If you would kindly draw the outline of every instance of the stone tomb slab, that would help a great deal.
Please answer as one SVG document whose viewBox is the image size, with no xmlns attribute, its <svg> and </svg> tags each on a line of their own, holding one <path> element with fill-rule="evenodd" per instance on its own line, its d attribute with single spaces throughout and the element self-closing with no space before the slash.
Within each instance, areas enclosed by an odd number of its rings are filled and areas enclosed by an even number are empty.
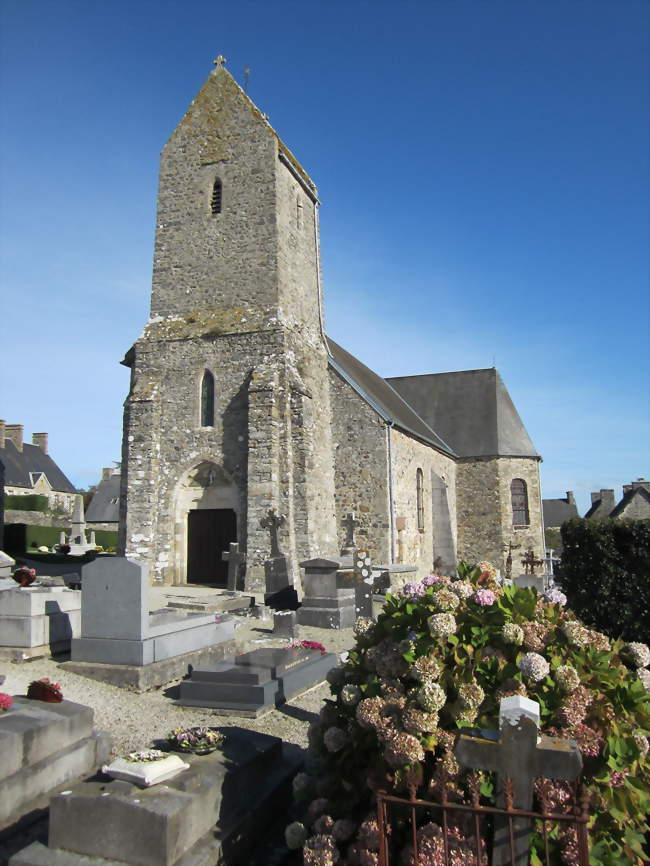
<svg viewBox="0 0 650 866">
<path fill-rule="evenodd" d="M 246 717 L 256 717 L 276 707 L 295 695 L 312 687 L 323 681 L 328 671 L 338 663 L 335 654 L 322 654 L 319 650 L 299 648 L 275 648 L 259 649 L 239 655 L 229 662 L 192 671 L 191 679 L 181 683 L 178 705 L 210 707 L 224 714 Z"/>
<path fill-rule="evenodd" d="M 80 633 L 81 617 L 81 593 L 60 586 L 47 587 L 35 585 L 21 589 L 12 579 L 11 585 L 0 592 L 0 657 L 16 659 L 21 659 L 67 652 L 70 648 L 71 639 Z"/>
<path fill-rule="evenodd" d="M 207 756 L 184 756 L 191 768 L 166 782 L 144 790 L 126 782 L 87 782 L 51 799 L 48 847 L 36 841 L 10 859 L 11 866 L 106 866 L 119 863 L 134 866 L 213 866 L 217 864 L 242 864 L 249 861 L 261 835 L 273 821 L 285 815 L 290 798 L 290 782 L 300 763 L 299 749 L 282 744 L 278 738 L 235 728 L 226 728 L 223 749 Z"/>
<path fill-rule="evenodd" d="M 225 591 L 199 597 L 189 596 L 167 595 L 167 606 L 172 609 L 187 610 L 203 613 L 217 613 L 231 611 L 247 610 L 254 605 L 254 596 L 235 591 Z"/>
</svg>

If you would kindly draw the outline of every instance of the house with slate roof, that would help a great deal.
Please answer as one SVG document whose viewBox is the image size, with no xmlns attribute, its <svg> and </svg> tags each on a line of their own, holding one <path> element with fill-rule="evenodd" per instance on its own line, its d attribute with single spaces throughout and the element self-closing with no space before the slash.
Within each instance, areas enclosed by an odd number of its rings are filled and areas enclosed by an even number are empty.
<svg viewBox="0 0 650 866">
<path fill-rule="evenodd" d="M 48 453 L 48 433 L 33 433 L 31 445 L 23 440 L 23 424 L 7 424 L 0 419 L 0 461 L 4 464 L 4 475 L 5 495 L 18 495 L 39 494 L 47 497 L 50 510 L 54 510 L 63 518 L 69 518 L 72 513 L 77 492 L 74 486 Z M 5 522 L 24 522 L 25 512 L 5 510 Z M 35 515 L 30 512 L 31 523 L 36 519 L 44 526 L 48 520 L 44 514 Z"/>
<path fill-rule="evenodd" d="M 270 537 L 262 522 L 271 508 L 284 517 L 278 542 L 296 571 L 299 561 L 337 554 L 345 545 L 347 514 L 355 512 L 357 546 L 369 549 L 373 562 L 413 564 L 421 578 L 437 567 L 450 574 L 460 558 L 475 562 L 485 558 L 503 570 L 510 542 L 541 557 L 544 547 L 539 468 L 540 458 L 496 368 L 384 379 L 325 334 L 319 239 L 319 199 L 315 184 L 260 111 L 224 67 L 221 57 L 162 150 L 150 314 L 141 335 L 122 361 L 131 371 L 130 389 L 125 404 L 121 469 L 120 552 L 147 562 L 152 580 L 166 584 L 225 583 L 221 554 L 234 541 L 246 555 L 245 589 L 263 589 Z M 400 352 L 398 338 L 386 353 Z"/>
<path fill-rule="evenodd" d="M 564 522 L 579 516 L 573 491 L 567 491 L 565 498 L 545 499 L 542 500 L 544 526 L 546 530 L 555 530 L 560 528 Z"/>
<path fill-rule="evenodd" d="M 117 531 L 119 518 L 120 476 L 119 470 L 108 468 L 102 468 L 102 477 L 85 511 L 86 526 L 92 530 L 106 530 Z"/>
<path fill-rule="evenodd" d="M 640 478 L 635 481 L 623 486 L 623 495 L 617 504 L 613 489 L 604 489 L 591 493 L 591 506 L 584 516 L 587 519 L 623 518 L 634 519 L 650 519 L 650 481 Z"/>
</svg>

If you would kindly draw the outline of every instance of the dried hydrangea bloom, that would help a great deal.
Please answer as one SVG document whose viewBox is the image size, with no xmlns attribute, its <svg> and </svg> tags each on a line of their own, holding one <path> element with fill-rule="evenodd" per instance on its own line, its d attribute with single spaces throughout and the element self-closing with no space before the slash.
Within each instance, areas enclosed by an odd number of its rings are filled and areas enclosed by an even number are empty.
<svg viewBox="0 0 650 866">
<path fill-rule="evenodd" d="M 565 621 L 561 628 L 568 641 L 575 646 L 582 647 L 586 646 L 589 640 L 589 635 L 588 631 L 580 622 L 573 620 Z"/>
<path fill-rule="evenodd" d="M 331 835 L 327 834 L 318 834 L 307 839 L 303 849 L 303 858 L 304 866 L 333 866 L 340 860 L 340 855 L 335 841 Z"/>
<path fill-rule="evenodd" d="M 353 629 L 354 633 L 357 637 L 369 637 L 373 629 L 375 624 L 372 619 L 365 617 L 360 617 L 356 619 Z"/>
<path fill-rule="evenodd" d="M 502 682 L 495 692 L 495 697 L 498 702 L 503 698 L 518 695 L 523 696 L 527 696 L 528 692 L 524 683 L 514 678 L 508 678 Z"/>
<path fill-rule="evenodd" d="M 522 625 L 522 630 L 524 635 L 523 644 L 527 650 L 536 652 L 542 650 L 552 639 L 552 630 L 546 623 L 538 622 L 527 622 Z"/>
<path fill-rule="evenodd" d="M 321 708 L 319 714 L 319 718 L 322 725 L 326 727 L 337 724 L 339 716 L 335 705 L 329 702 L 325 702 Z"/>
<path fill-rule="evenodd" d="M 341 689 L 340 696 L 341 702 L 347 707 L 353 707 L 357 705 L 361 699 L 362 693 L 359 687 L 353 684 L 347 684 Z"/>
<path fill-rule="evenodd" d="M 443 670 L 442 664 L 433 656 L 421 656 L 413 662 L 409 669 L 409 673 L 410 677 L 422 682 L 426 680 L 438 680 Z"/>
<path fill-rule="evenodd" d="M 580 723 L 570 728 L 571 737 L 575 740 L 582 755 L 586 757 L 595 757 L 600 754 L 604 745 L 604 740 L 599 734 L 590 727 L 582 723 Z"/>
<path fill-rule="evenodd" d="M 561 725 L 566 726 L 574 726 L 583 722 L 585 718 L 587 709 L 592 701 L 592 697 L 588 690 L 580 684 L 569 696 L 557 711 L 557 717 Z"/>
<path fill-rule="evenodd" d="M 446 694 L 443 688 L 437 683 L 429 681 L 425 681 L 416 693 L 416 699 L 419 706 L 427 712 L 437 712 L 446 704 Z"/>
<path fill-rule="evenodd" d="M 568 693 L 574 691 L 580 683 L 580 678 L 575 668 L 570 665 L 561 665 L 554 671 L 554 677 L 557 684 L 561 690 Z"/>
<path fill-rule="evenodd" d="M 376 818 L 369 816 L 360 826 L 358 836 L 359 843 L 364 847 L 372 851 L 379 851 L 380 843 L 380 833 L 378 824 Z"/>
<path fill-rule="evenodd" d="M 296 821 L 288 825 L 285 829 L 285 840 L 287 847 L 291 850 L 295 850 L 303 846 L 308 836 L 305 826 L 300 822 Z"/>
<path fill-rule="evenodd" d="M 636 745 L 639 750 L 641 757 L 645 757 L 648 753 L 650 746 L 648 739 L 648 737 L 641 732 L 636 732 L 633 736 Z"/>
<path fill-rule="evenodd" d="M 522 644 L 524 639 L 524 632 L 521 626 L 515 623 L 510 622 L 504 624 L 501 631 L 503 638 L 506 643 L 518 646 Z"/>
<path fill-rule="evenodd" d="M 450 613 L 437 613 L 428 618 L 428 625 L 430 633 L 434 636 L 445 636 L 456 633 L 457 625 L 454 615 Z"/>
<path fill-rule="evenodd" d="M 496 569 L 490 562 L 486 561 L 481 561 L 478 563 L 478 567 L 481 573 L 481 576 L 485 575 L 492 580 L 496 580 L 497 574 Z"/>
<path fill-rule="evenodd" d="M 485 697 L 484 691 L 478 683 L 474 682 L 460 685 L 458 689 L 458 702 L 461 707 L 468 710 L 475 710 L 479 708 Z"/>
<path fill-rule="evenodd" d="M 382 678 L 398 678 L 405 674 L 408 668 L 408 664 L 403 658 L 398 646 L 387 637 L 377 645 L 369 649 L 366 654 L 366 664 L 372 669 Z"/>
<path fill-rule="evenodd" d="M 459 580 L 450 582 L 449 589 L 457 595 L 461 599 L 467 599 L 474 593 L 475 589 L 474 585 L 470 581 L 464 580 Z"/>
<path fill-rule="evenodd" d="M 318 819 L 322 815 L 328 812 L 331 804 L 329 800 L 325 798 L 316 798 L 309 805 L 307 811 L 308 818 L 312 823 Z"/>
<path fill-rule="evenodd" d="M 349 738 L 346 731 L 338 727 L 328 727 L 323 736 L 323 741 L 326 748 L 330 753 L 334 753 L 338 752 L 348 744 Z"/>
<path fill-rule="evenodd" d="M 307 774 L 303 772 L 298 772 L 294 778 L 292 783 L 293 793 L 297 798 L 304 797 L 311 788 L 313 784 L 312 778 Z"/>
<path fill-rule="evenodd" d="M 646 668 L 650 663 L 650 649 L 645 643 L 639 642 L 631 642 L 622 647 L 621 654 L 627 662 L 629 662 L 637 668 Z"/>
<path fill-rule="evenodd" d="M 384 754 L 385 759 L 389 765 L 396 768 L 408 764 L 416 762 L 423 761 L 425 756 L 423 748 L 418 738 L 410 734 L 397 731 L 392 731 L 385 737 L 384 742 L 385 745 Z"/>
<path fill-rule="evenodd" d="M 307 731 L 308 744 L 312 747 L 317 747 L 321 742 L 323 730 L 321 725 L 317 720 L 309 724 Z"/>
<path fill-rule="evenodd" d="M 611 644 L 607 636 L 593 629 L 588 629 L 588 644 L 597 651 L 611 651 Z"/>
<path fill-rule="evenodd" d="M 356 709 L 356 720 L 363 728 L 370 729 L 377 728 L 381 722 L 381 710 L 383 709 L 384 703 L 382 699 L 378 697 L 366 698 L 359 702 Z"/>
<path fill-rule="evenodd" d="M 426 712 L 415 707 L 407 707 L 404 711 L 402 717 L 402 723 L 404 728 L 408 733 L 417 734 L 425 734 L 434 732 L 438 726 L 438 713 Z"/>
<path fill-rule="evenodd" d="M 429 575 L 424 578 L 421 582 L 425 587 L 432 586 L 438 584 L 448 585 L 451 582 L 449 577 L 437 575 Z"/>
<path fill-rule="evenodd" d="M 446 588 L 442 588 L 433 594 L 431 601 L 431 603 L 435 609 L 441 612 L 453 612 L 458 606 L 460 602 L 459 596 L 457 594 Z"/>
<path fill-rule="evenodd" d="M 339 665 L 330 669 L 326 675 L 326 679 L 329 684 L 335 687 L 341 686 L 345 680 L 345 671 L 344 667 Z"/>
<path fill-rule="evenodd" d="M 542 656 L 534 652 L 529 652 L 524 655 L 519 663 L 519 667 L 524 677 L 534 682 L 540 682 L 549 674 L 550 666 L 547 660 Z"/>
</svg>

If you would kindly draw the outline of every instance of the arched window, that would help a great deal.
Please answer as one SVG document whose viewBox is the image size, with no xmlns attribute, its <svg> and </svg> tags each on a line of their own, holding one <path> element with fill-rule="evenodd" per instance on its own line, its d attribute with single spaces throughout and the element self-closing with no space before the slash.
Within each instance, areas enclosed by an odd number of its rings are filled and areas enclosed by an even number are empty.
<svg viewBox="0 0 650 866">
<path fill-rule="evenodd" d="M 510 487 L 511 491 L 512 517 L 513 526 L 528 526 L 530 522 L 529 515 L 527 487 L 526 482 L 522 479 L 517 478 L 512 480 Z"/>
<path fill-rule="evenodd" d="M 419 532 L 424 532 L 424 482 L 422 469 L 418 468 L 416 472 L 416 489 L 417 511 L 417 524 Z"/>
<path fill-rule="evenodd" d="M 221 180 L 217 178 L 214 182 L 211 199 L 211 210 L 212 214 L 217 214 L 221 213 L 222 205 L 222 185 Z"/>
<path fill-rule="evenodd" d="M 201 426 L 206 427 L 210 427 L 214 426 L 214 376 L 207 370 L 203 376 L 201 388 Z"/>
</svg>

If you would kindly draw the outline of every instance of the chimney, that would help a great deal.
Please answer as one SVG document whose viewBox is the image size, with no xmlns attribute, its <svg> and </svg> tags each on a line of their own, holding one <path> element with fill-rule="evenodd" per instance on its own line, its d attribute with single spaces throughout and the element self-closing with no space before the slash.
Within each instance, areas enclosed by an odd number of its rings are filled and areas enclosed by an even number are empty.
<svg viewBox="0 0 650 866">
<path fill-rule="evenodd" d="M 4 419 L 0 419 L 0 448 L 5 448 L 5 423 Z"/>
<path fill-rule="evenodd" d="M 18 451 L 22 452 L 23 448 L 23 425 L 19 424 L 5 424 L 5 438 L 11 440 L 14 444 Z"/>
<path fill-rule="evenodd" d="M 631 485 L 632 489 L 644 489 L 650 493 L 650 481 L 645 480 L 642 476 L 635 481 L 633 481 Z"/>
<path fill-rule="evenodd" d="M 616 502 L 613 489 L 601 489 L 599 498 L 601 499 L 602 506 L 607 510 L 607 514 L 613 510 L 616 506 Z"/>
<path fill-rule="evenodd" d="M 590 495 L 591 499 L 591 503 L 592 505 L 598 501 L 601 497 L 599 492 L 592 492 Z"/>
<path fill-rule="evenodd" d="M 109 468 L 103 468 L 102 471 L 102 475 L 101 480 L 104 481 L 108 479 L 112 476 L 113 472 L 111 467 L 107 467 Z"/>
<path fill-rule="evenodd" d="M 568 504 L 572 505 L 576 505 L 575 499 L 573 491 L 567 491 L 566 494 L 566 500 Z"/>
<path fill-rule="evenodd" d="M 42 451 L 46 454 L 48 453 L 48 433 L 32 433 L 32 445 L 40 447 Z"/>
</svg>

